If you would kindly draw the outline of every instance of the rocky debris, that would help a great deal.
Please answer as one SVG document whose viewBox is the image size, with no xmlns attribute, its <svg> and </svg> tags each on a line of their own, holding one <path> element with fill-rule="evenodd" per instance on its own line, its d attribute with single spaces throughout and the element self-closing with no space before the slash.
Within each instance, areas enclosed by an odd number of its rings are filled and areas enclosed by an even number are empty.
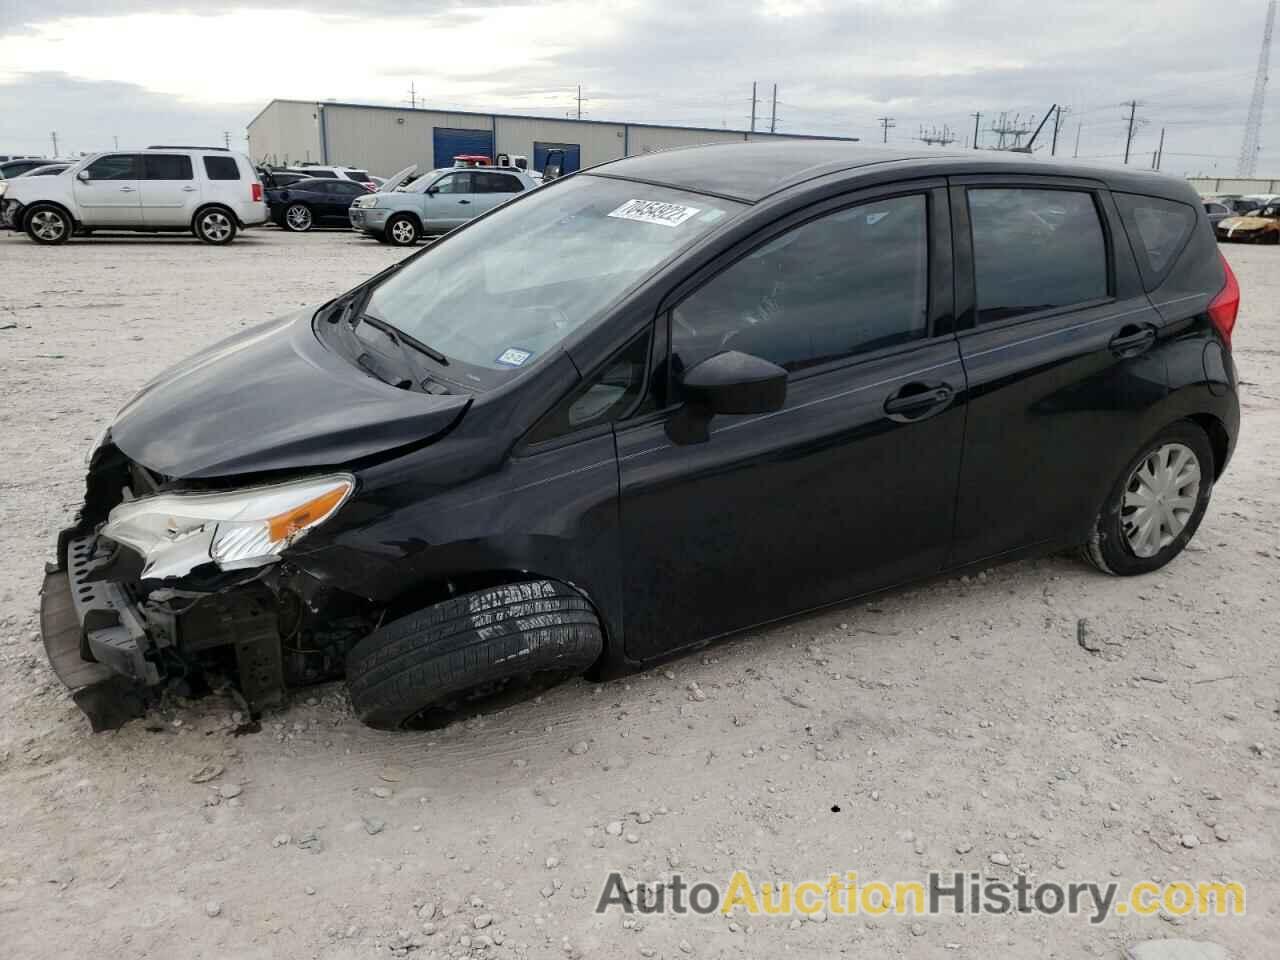
<svg viewBox="0 0 1280 960">
<path fill-rule="evenodd" d="M 493 918 L 491 914 L 483 913 L 474 917 L 472 922 L 475 929 L 480 930 L 487 928 L 492 924 Z"/>
<path fill-rule="evenodd" d="M 922 923 L 915 922 L 910 925 L 910 932 L 913 937 L 921 937 L 925 935 L 926 929 Z"/>
<path fill-rule="evenodd" d="M 588 742 L 584 740 L 581 740 L 576 742 L 569 747 L 569 753 L 576 756 L 582 755 L 588 752 L 589 748 Z"/>
<path fill-rule="evenodd" d="M 228 800 L 239 797 L 243 792 L 243 785 L 236 783 L 226 783 L 221 785 L 217 789 L 217 793 L 220 798 Z"/>
<path fill-rule="evenodd" d="M 973 845 L 969 840 L 961 840 L 955 847 L 955 851 L 959 854 L 966 854 L 972 851 Z"/>
<path fill-rule="evenodd" d="M 1001 851 L 995 851 L 989 855 L 990 862 L 998 866 L 1009 866 L 1011 862 L 1010 857 L 1005 853 Z"/>
<path fill-rule="evenodd" d="M 697 681 L 695 680 L 688 683 L 687 688 L 689 695 L 689 699 L 696 702 L 702 702 L 706 701 L 707 697 L 706 693 L 701 688 Z"/>
<path fill-rule="evenodd" d="M 371 836 L 381 833 L 385 828 L 386 824 L 384 820 L 376 817 L 361 817 L 366 832 Z"/>
<path fill-rule="evenodd" d="M 1128 947 L 1126 951 L 1126 960 L 1230 960 L 1230 956 L 1225 948 L 1214 943 L 1179 939 L 1165 939 L 1148 941 Z"/>
<path fill-rule="evenodd" d="M 1180 836 L 1180 842 L 1183 847 L 1189 849 L 1194 849 L 1200 845 L 1200 841 L 1197 835 L 1193 833 L 1188 833 Z"/>
<path fill-rule="evenodd" d="M 388 799 L 393 795 L 393 791 L 389 787 L 378 786 L 370 789 L 370 793 L 375 797 L 381 799 Z"/>
<path fill-rule="evenodd" d="M 605 832 L 611 836 L 621 836 L 623 832 L 623 825 L 621 821 L 612 821 L 605 826 Z"/>
<path fill-rule="evenodd" d="M 602 765 L 605 771 L 614 771 L 622 769 L 627 766 L 627 761 L 625 757 L 615 754 L 607 758 Z"/>
<path fill-rule="evenodd" d="M 425 921 L 429 921 L 435 918 L 437 911 L 437 904 L 433 901 L 426 901 L 419 909 L 417 915 L 420 920 Z"/>
<path fill-rule="evenodd" d="M 301 834 L 296 843 L 297 847 L 312 853 L 319 853 L 323 848 L 323 844 L 318 834 L 314 830 Z"/>
<path fill-rule="evenodd" d="M 205 902 L 204 910 L 207 917 L 213 918 L 217 917 L 222 913 L 223 905 L 219 900 L 211 899 Z"/>
<path fill-rule="evenodd" d="M 289 845 L 292 839 L 290 834 L 286 833 L 281 833 L 272 838 L 271 844 L 273 848 L 276 848 Z"/>
<path fill-rule="evenodd" d="M 208 782 L 222 775 L 224 768 L 221 764 L 213 763 L 203 765 L 200 769 L 189 775 L 188 779 L 193 783 L 199 784 Z"/>
</svg>

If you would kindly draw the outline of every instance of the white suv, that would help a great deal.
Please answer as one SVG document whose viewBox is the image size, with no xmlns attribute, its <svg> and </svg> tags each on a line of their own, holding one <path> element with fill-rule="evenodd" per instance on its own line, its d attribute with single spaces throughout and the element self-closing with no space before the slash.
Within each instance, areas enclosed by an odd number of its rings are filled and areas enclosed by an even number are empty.
<svg viewBox="0 0 1280 960">
<path fill-rule="evenodd" d="M 85 158 L 57 176 L 21 177 L 9 182 L 0 207 L 0 225 L 26 232 L 36 243 L 53 244 L 65 242 L 74 233 L 87 234 L 97 229 L 149 232 L 191 232 L 209 244 L 229 244 L 239 228 L 262 224 L 268 219 L 268 210 L 256 169 L 246 155 L 217 148 L 157 147 L 144 150 L 102 153 Z"/>
<path fill-rule="evenodd" d="M 287 168 L 282 172 L 297 173 L 310 178 L 344 179 L 359 183 L 371 189 L 376 188 L 377 184 L 370 175 L 367 170 L 347 167 L 305 164 Z"/>
</svg>

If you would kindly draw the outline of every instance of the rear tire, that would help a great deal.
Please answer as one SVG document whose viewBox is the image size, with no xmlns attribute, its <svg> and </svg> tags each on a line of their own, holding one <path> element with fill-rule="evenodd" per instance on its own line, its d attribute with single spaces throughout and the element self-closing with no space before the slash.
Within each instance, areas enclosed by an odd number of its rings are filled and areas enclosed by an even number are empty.
<svg viewBox="0 0 1280 960">
<path fill-rule="evenodd" d="M 1180 420 L 1153 437 L 1124 469 L 1103 506 L 1081 554 L 1101 572 L 1126 577 L 1150 572 L 1164 566 L 1182 551 L 1198 529 L 1208 505 L 1215 476 L 1215 458 L 1207 435 L 1198 425 Z"/>
<path fill-rule="evenodd" d="M 390 244 L 400 246 L 408 246 L 416 244 L 422 234 L 418 224 L 413 217 L 404 214 L 391 217 L 386 224 L 383 235 Z"/>
<path fill-rule="evenodd" d="M 224 208 L 212 207 L 198 212 L 193 222 L 193 231 L 197 238 L 206 243 L 213 245 L 225 245 L 231 243 L 236 234 L 237 228 L 234 216 Z"/>
<path fill-rule="evenodd" d="M 603 632 L 591 604 L 577 590 L 556 581 L 543 580 L 499 586 L 455 597 L 400 619 L 376 631 L 358 643 L 347 655 L 347 680 L 355 713 L 367 725 L 385 729 L 398 729 L 414 725 L 435 710 L 454 710 L 472 697 L 487 695 L 512 680 L 548 672 L 579 674 L 598 659 L 603 649 Z"/>
<path fill-rule="evenodd" d="M 37 204 L 26 214 L 26 232 L 34 242 L 47 245 L 54 245 L 64 243 L 69 239 L 74 229 L 74 225 L 69 215 L 58 207 L 47 204 Z"/>
<path fill-rule="evenodd" d="M 291 232 L 309 232 L 314 224 L 314 217 L 309 207 L 303 203 L 293 203 L 286 208 L 279 222 L 282 227 Z"/>
</svg>

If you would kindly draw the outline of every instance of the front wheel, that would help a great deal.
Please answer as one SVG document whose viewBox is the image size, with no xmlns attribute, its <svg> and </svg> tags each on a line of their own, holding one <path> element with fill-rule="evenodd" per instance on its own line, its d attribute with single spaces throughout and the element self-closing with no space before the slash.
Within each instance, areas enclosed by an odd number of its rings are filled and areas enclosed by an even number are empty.
<svg viewBox="0 0 1280 960">
<path fill-rule="evenodd" d="M 1117 575 L 1135 575 L 1157 570 L 1178 555 L 1194 535 L 1208 506 L 1214 477 L 1214 456 L 1205 432 L 1195 424 L 1183 421 L 1168 427 L 1145 445 L 1143 449 L 1126 467 L 1099 514 L 1083 554 L 1102 572 Z"/>
<path fill-rule="evenodd" d="M 30 238 L 37 243 L 53 245 L 66 242 L 73 230 L 73 225 L 69 216 L 58 207 L 47 205 L 39 205 L 30 211 L 26 220 L 26 230 Z"/>
<path fill-rule="evenodd" d="M 362 721 L 377 728 L 392 729 L 425 725 L 481 697 L 490 697 L 508 684 L 530 676 L 580 674 L 599 658 L 603 648 L 602 628 L 590 603 L 574 588 L 556 581 L 542 580 L 498 586 L 454 597 L 388 624 L 357 643 L 346 656 L 346 671 L 353 709 Z"/>
<path fill-rule="evenodd" d="M 194 222 L 194 233 L 201 241 L 214 245 L 223 245 L 228 244 L 234 239 L 236 232 L 236 224 L 231 214 L 225 210 L 218 208 L 212 208 L 199 212 Z"/>
<path fill-rule="evenodd" d="M 397 215 L 388 221 L 385 228 L 384 235 L 392 245 L 407 246 L 415 244 L 419 238 L 420 232 L 417 224 L 412 217 L 405 215 Z"/>
</svg>

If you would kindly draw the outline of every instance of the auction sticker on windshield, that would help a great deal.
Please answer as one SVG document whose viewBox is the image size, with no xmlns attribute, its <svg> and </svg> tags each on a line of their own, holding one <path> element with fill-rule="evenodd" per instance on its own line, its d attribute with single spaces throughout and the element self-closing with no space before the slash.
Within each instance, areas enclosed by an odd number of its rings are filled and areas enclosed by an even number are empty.
<svg viewBox="0 0 1280 960">
<path fill-rule="evenodd" d="M 696 208 L 674 203 L 631 199 L 607 215 L 610 217 L 660 225 L 671 227 L 676 227 L 700 212 L 700 208 Z"/>
</svg>

